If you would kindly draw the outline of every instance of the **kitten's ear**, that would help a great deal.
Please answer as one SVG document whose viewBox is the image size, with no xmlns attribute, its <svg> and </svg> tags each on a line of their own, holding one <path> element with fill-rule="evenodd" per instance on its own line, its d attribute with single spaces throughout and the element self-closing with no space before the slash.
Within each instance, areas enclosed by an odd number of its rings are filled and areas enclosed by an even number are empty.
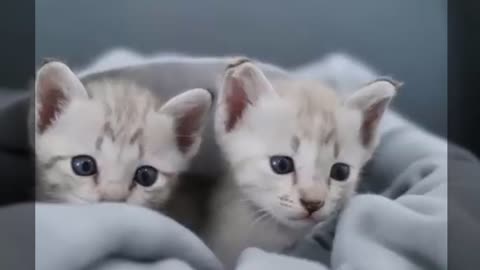
<svg viewBox="0 0 480 270">
<path fill-rule="evenodd" d="M 224 122 L 224 127 L 227 132 L 231 131 L 241 117 L 248 106 L 255 106 L 255 105 L 260 97 L 266 95 L 277 95 L 272 85 L 260 69 L 247 59 L 242 58 L 236 61 L 227 67 L 223 80 L 223 83 L 219 98 L 219 108 L 218 113 L 222 114 L 221 117 Z"/>
<path fill-rule="evenodd" d="M 213 95 L 208 91 L 204 89 L 193 89 L 187 91 L 172 98 L 168 101 L 160 108 L 159 112 L 170 115 L 174 118 L 175 124 L 175 130 L 177 146 L 182 153 L 189 157 L 191 157 L 197 153 L 202 139 L 202 132 L 207 123 L 208 115 L 212 105 L 213 99 Z"/>
<path fill-rule="evenodd" d="M 51 126 L 57 116 L 72 99 L 77 97 L 88 98 L 88 95 L 83 85 L 75 74 L 63 63 L 57 61 L 53 61 L 45 64 L 38 70 L 35 83 L 35 124 L 37 132 L 41 133 Z"/>
<path fill-rule="evenodd" d="M 360 133 L 361 141 L 364 146 L 369 146 L 372 142 L 376 133 L 379 123 L 383 115 L 396 93 L 396 91 L 401 85 L 401 84 L 389 79 L 380 79 L 372 82 L 359 89 L 349 97 L 346 100 L 345 104 L 349 107 L 358 110 L 362 111 L 362 123 Z"/>
</svg>

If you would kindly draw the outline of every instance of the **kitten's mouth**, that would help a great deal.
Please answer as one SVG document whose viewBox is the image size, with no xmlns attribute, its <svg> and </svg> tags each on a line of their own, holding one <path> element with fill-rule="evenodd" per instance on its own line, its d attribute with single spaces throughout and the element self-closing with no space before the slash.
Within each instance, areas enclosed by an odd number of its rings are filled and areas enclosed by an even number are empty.
<svg viewBox="0 0 480 270">
<path fill-rule="evenodd" d="M 292 217 L 288 218 L 293 221 L 313 222 L 315 223 L 321 221 L 317 219 L 312 215 L 310 214 L 303 214 L 300 216 Z"/>
</svg>

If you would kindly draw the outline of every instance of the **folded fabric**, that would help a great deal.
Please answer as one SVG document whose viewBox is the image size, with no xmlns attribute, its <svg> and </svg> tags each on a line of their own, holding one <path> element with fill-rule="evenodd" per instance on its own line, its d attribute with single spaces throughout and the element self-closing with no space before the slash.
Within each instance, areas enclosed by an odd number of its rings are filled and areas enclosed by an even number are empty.
<svg viewBox="0 0 480 270">
<path fill-rule="evenodd" d="M 35 232 L 36 242 L 36 256 L 35 269 L 53 270 L 58 269 L 117 269 L 112 266 L 130 267 L 134 265 L 139 269 L 188 269 L 188 265 L 193 265 L 195 269 L 212 270 L 222 269 L 220 263 L 202 241 L 191 232 L 171 219 L 149 209 L 121 204 L 102 203 L 91 205 L 78 205 L 74 206 L 60 205 L 37 204 L 35 208 L 36 222 Z M 167 263 L 163 260 L 176 259 Z"/>
</svg>

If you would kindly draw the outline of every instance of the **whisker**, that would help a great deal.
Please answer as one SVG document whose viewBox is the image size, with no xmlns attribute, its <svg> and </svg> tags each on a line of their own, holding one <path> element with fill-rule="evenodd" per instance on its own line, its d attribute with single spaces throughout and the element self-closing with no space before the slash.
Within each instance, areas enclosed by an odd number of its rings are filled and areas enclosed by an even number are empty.
<svg viewBox="0 0 480 270">
<path fill-rule="evenodd" d="M 248 228 L 249 232 L 253 230 L 258 223 L 267 218 L 271 216 L 271 214 L 265 209 L 258 209 L 254 214 L 254 215 L 258 215 L 257 217 L 253 219 L 253 220 L 248 226 Z M 246 240 L 250 239 L 250 237 L 249 236 Z M 253 234 L 248 234 L 251 235 Z"/>
<path fill-rule="evenodd" d="M 261 214 L 252 221 L 249 226 L 249 230 L 252 230 L 256 224 L 263 220 L 264 219 L 270 216 L 270 212 L 269 214 L 266 210 L 262 210 L 259 212 L 264 212 Z"/>
</svg>

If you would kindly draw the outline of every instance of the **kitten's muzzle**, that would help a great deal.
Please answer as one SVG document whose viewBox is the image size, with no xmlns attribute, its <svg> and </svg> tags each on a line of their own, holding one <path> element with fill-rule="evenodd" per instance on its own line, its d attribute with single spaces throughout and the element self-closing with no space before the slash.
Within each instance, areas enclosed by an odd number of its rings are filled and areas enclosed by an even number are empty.
<svg viewBox="0 0 480 270">
<path fill-rule="evenodd" d="M 324 201 L 314 201 L 310 200 L 300 199 L 300 202 L 301 204 L 308 213 L 310 215 L 322 208 L 325 203 Z"/>
<path fill-rule="evenodd" d="M 107 184 L 100 187 L 99 196 L 99 201 L 106 202 L 126 202 L 130 194 L 129 188 L 122 185 L 116 184 Z"/>
</svg>

